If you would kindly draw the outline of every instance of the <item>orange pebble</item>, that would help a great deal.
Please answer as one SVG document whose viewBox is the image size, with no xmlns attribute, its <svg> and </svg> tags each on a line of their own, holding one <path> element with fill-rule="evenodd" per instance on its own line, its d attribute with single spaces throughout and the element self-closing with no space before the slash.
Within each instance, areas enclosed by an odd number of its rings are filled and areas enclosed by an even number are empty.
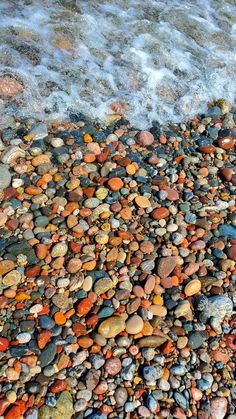
<svg viewBox="0 0 236 419">
<path fill-rule="evenodd" d="M 26 294 L 28 293 L 23 292 L 19 292 L 16 296 L 16 298 L 15 296 L 16 300 L 20 301 L 24 301 L 31 298 L 30 295 Z"/>
<path fill-rule="evenodd" d="M 55 313 L 54 318 L 56 324 L 58 325 L 62 325 L 66 323 L 66 318 L 64 314 L 58 311 L 58 312 Z"/>
<path fill-rule="evenodd" d="M 162 353 L 167 354 L 168 354 L 174 351 L 175 348 L 174 347 L 172 343 L 172 341 L 167 341 L 164 345 L 163 350 L 162 348 Z"/>
</svg>

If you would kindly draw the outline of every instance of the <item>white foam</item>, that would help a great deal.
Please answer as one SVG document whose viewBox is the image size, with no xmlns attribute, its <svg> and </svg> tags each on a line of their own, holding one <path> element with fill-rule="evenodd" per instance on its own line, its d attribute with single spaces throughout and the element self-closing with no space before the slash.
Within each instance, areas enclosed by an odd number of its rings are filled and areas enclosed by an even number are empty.
<svg viewBox="0 0 236 419">
<path fill-rule="evenodd" d="M 230 0 L 183 0 L 110 0 L 82 1 L 28 0 L 17 1 L 1 0 L 0 5 L 1 16 L 0 25 L 1 46 L 0 51 L 0 74 L 11 73 L 21 79 L 24 85 L 24 93 L 17 103 L 22 112 L 40 117 L 56 118 L 65 116 L 69 107 L 94 117 L 105 119 L 114 102 L 125 101 L 127 109 L 126 117 L 138 128 L 148 128 L 154 119 L 164 123 L 169 120 L 176 122 L 192 116 L 203 109 L 207 101 L 222 97 L 235 101 L 236 85 L 235 81 L 236 67 L 236 9 Z M 58 39 L 67 41 L 68 51 L 55 45 Z M 32 60 L 22 46 L 31 47 L 36 59 Z M 1 113 L 5 111 L 1 102 Z"/>
</svg>

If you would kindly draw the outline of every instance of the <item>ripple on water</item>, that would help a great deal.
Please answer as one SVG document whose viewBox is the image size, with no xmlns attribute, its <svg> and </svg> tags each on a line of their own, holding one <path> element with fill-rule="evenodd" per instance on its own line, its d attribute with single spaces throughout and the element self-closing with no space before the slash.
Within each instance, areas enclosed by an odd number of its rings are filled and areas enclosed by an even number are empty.
<svg viewBox="0 0 236 419">
<path fill-rule="evenodd" d="M 89 115 L 104 119 L 111 110 L 113 102 L 125 101 L 127 118 L 139 128 L 147 128 L 154 119 L 164 123 L 168 120 L 177 121 L 198 112 L 209 99 L 215 99 L 222 96 L 234 100 L 235 93 L 236 53 L 236 30 L 235 26 L 236 10 L 230 0 L 222 1 L 182 0 L 136 0 L 128 3 L 124 0 L 97 0 L 96 2 L 78 1 L 33 0 L 13 1 L 3 0 L 0 5 L 1 18 L 0 27 L 1 44 L 0 49 L 0 74 L 10 74 L 25 85 L 23 93 L 12 99 L 22 111 L 45 117 L 45 112 L 51 117 L 64 116 L 67 108 L 76 108 Z M 10 102 L 0 98 L 0 112 L 16 111 Z"/>
</svg>

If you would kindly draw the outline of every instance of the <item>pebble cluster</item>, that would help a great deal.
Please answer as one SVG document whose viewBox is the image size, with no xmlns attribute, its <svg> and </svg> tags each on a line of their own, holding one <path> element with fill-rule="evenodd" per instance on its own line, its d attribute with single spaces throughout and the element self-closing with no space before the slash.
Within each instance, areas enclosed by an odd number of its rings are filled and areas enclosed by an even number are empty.
<svg viewBox="0 0 236 419">
<path fill-rule="evenodd" d="M 105 129 L 74 112 L 66 122 L 46 124 L 29 118 L 18 120 L 9 117 L 0 135 L 0 306 L 1 312 L 0 335 L 0 417 L 7 419 L 43 419 L 170 418 L 235 419 L 236 384 L 235 365 L 236 338 L 235 295 L 236 269 L 236 228 L 235 111 L 226 100 L 209 105 L 206 115 L 196 117 L 188 123 L 166 127 L 164 132 L 155 121 L 150 131 L 136 131 L 123 119 L 111 121 Z"/>
</svg>

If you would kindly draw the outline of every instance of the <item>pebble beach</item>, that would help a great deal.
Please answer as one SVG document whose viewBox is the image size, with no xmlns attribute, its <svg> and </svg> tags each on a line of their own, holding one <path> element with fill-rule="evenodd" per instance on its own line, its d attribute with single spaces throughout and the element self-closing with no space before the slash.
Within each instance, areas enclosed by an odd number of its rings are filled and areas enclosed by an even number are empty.
<svg viewBox="0 0 236 419">
<path fill-rule="evenodd" d="M 40 121 L 34 118 L 5 117 L 0 137 L 0 306 L 1 312 L 0 335 L 0 419 L 113 419 L 164 418 L 235 419 L 236 384 L 235 365 L 236 338 L 235 295 L 236 269 L 236 173 L 235 169 L 236 109 L 228 100 L 220 100 L 209 103 L 205 114 L 198 114 L 184 123 L 170 124 L 163 130 L 157 122 L 147 130 L 138 130 L 123 118 L 113 115 L 104 126 L 76 111 L 63 121 Z M 0 86 L 1 95 L 8 99 L 17 93 L 17 84 L 7 79 Z"/>
</svg>

